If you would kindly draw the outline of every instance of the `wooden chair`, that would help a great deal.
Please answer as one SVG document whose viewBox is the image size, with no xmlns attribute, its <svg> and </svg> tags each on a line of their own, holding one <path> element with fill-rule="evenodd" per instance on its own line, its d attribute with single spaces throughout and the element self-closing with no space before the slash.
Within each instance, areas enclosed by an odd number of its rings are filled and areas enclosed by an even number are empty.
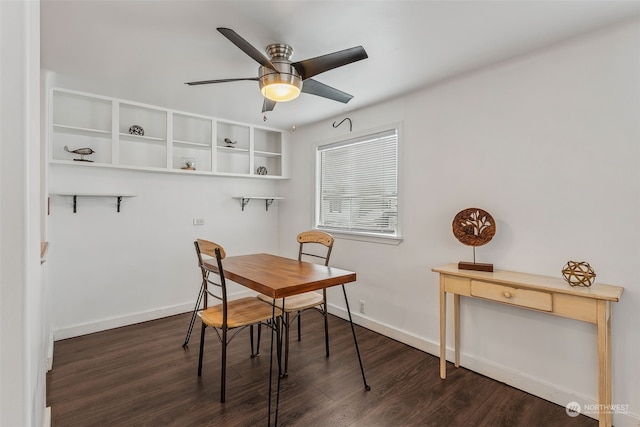
<svg viewBox="0 0 640 427">
<path fill-rule="evenodd" d="M 199 239 L 194 242 L 203 278 L 204 300 L 204 309 L 200 314 L 202 322 L 198 368 L 198 377 L 202 374 L 205 333 L 207 327 L 213 327 L 221 343 L 222 348 L 221 367 L 221 403 L 225 401 L 226 366 L 227 346 L 236 335 L 247 326 L 251 326 L 251 354 L 253 358 L 256 354 L 253 350 L 253 325 L 265 324 L 271 328 L 272 308 L 264 304 L 255 297 L 248 297 L 228 301 L 226 284 L 222 262 L 226 255 L 223 248 L 215 243 Z M 203 254 L 216 259 L 218 270 L 216 274 L 204 267 Z M 220 301 L 220 304 L 209 307 L 207 303 L 208 295 Z M 235 330 L 229 338 L 229 332 L 234 328 Z M 280 310 L 276 309 L 276 315 L 280 316 Z M 219 283 L 214 280 L 217 275 Z"/>
<path fill-rule="evenodd" d="M 284 308 L 282 305 L 282 299 L 276 299 L 276 307 L 280 308 L 284 314 L 284 322 L 285 333 L 284 342 L 285 346 L 284 357 L 284 368 L 283 375 L 287 375 L 288 367 L 289 341 L 289 334 L 291 322 L 297 318 L 298 322 L 298 341 L 301 341 L 301 329 L 300 316 L 301 312 L 310 309 L 315 309 L 322 314 L 324 318 L 325 336 L 325 344 L 326 356 L 329 357 L 328 315 L 326 301 L 326 289 L 323 289 L 322 293 L 314 292 L 309 292 L 285 298 Z M 306 259 L 313 258 L 324 260 L 324 265 L 328 266 L 333 246 L 334 240 L 332 235 L 328 233 L 315 230 L 301 232 L 297 237 L 299 244 L 298 260 L 302 261 Z M 273 303 L 273 299 L 265 295 L 259 294 L 257 298 L 271 305 Z"/>
</svg>

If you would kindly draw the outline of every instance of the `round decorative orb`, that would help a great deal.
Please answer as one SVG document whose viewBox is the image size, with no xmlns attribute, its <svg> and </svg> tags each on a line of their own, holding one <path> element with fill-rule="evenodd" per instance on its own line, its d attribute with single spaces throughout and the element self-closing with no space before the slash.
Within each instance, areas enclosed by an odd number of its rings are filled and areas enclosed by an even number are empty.
<svg viewBox="0 0 640 427">
<path fill-rule="evenodd" d="M 129 129 L 129 134 L 134 135 L 140 136 L 144 136 L 144 130 L 141 126 L 137 125 L 132 125 Z"/>
<path fill-rule="evenodd" d="M 257 174 L 260 175 L 267 175 L 267 168 L 264 166 L 259 166 L 256 171 Z"/>
<path fill-rule="evenodd" d="M 562 271 L 563 278 L 572 286 L 580 286 L 589 287 L 594 281 L 596 274 L 592 267 L 586 262 L 582 262 L 568 261 Z"/>
<path fill-rule="evenodd" d="M 489 242 L 495 234 L 496 230 L 495 222 L 492 216 L 487 212 L 478 208 L 468 208 L 461 211 L 455 216 L 452 225 L 453 235 L 462 243 L 469 246 L 480 246 Z"/>
</svg>

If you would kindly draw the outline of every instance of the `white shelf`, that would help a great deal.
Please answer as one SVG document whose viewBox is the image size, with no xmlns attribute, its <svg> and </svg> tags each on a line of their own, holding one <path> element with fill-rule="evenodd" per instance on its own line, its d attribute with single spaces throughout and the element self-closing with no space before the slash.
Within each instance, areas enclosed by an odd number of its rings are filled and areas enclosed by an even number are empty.
<svg viewBox="0 0 640 427">
<path fill-rule="evenodd" d="M 136 102 L 54 87 L 51 91 L 48 119 L 50 163 L 89 167 L 104 167 L 132 169 L 150 172 L 171 172 L 217 176 L 249 177 L 263 179 L 287 179 L 289 171 L 287 135 L 280 130 L 267 128 L 149 105 Z M 95 152 L 87 158 L 93 162 L 73 162 L 74 155 L 64 150 L 65 145 L 71 149 L 90 148 Z M 127 132 L 133 124 L 144 128 L 144 135 L 134 135 Z M 194 162 L 196 170 L 182 170 L 186 158 Z M 264 166 L 269 171 L 269 175 L 258 175 L 256 170 Z M 226 147 L 225 138 L 238 143 L 232 147 Z"/>
<path fill-rule="evenodd" d="M 137 195 L 128 193 L 118 192 L 54 192 L 50 195 L 69 196 L 73 196 L 98 197 L 137 197 Z"/>
<path fill-rule="evenodd" d="M 115 193 L 81 192 L 56 192 L 54 193 L 50 193 L 50 195 L 65 196 L 69 196 L 73 197 L 73 212 L 76 213 L 77 211 L 77 197 L 115 197 L 117 200 L 117 212 L 120 212 L 120 209 L 122 198 L 127 197 L 137 197 L 137 195 L 124 193 Z"/>
<path fill-rule="evenodd" d="M 283 154 L 274 152 L 257 151 L 258 150 L 254 151 L 254 153 L 255 156 L 269 157 L 279 157 Z"/>
<path fill-rule="evenodd" d="M 248 153 L 249 151 L 248 149 L 240 148 L 229 147 L 223 146 L 217 146 L 217 149 L 222 152 L 235 153 Z"/>
<path fill-rule="evenodd" d="M 127 133 L 119 133 L 119 137 L 123 137 L 126 139 L 136 140 L 147 141 L 162 142 L 166 141 L 166 139 L 161 137 L 156 137 L 139 135 L 135 135 Z"/>
<path fill-rule="evenodd" d="M 231 177 L 246 178 L 279 180 L 286 179 L 280 176 L 262 175 L 254 174 L 250 175 L 238 173 L 217 172 L 203 171 L 198 169 L 194 170 L 183 170 L 178 168 L 168 169 L 170 168 L 147 167 L 143 167 L 127 165 L 116 165 L 104 163 L 92 162 L 94 163 L 84 162 L 77 162 L 66 160 L 53 160 L 48 163 L 54 166 L 58 165 L 78 167 L 101 168 L 119 170 L 130 170 L 140 172 L 174 174 L 182 174 L 210 176 Z"/>
<path fill-rule="evenodd" d="M 211 148 L 211 144 L 195 142 L 178 140 L 173 140 L 173 144 L 184 145 L 199 147 L 207 148 Z"/>
<path fill-rule="evenodd" d="M 111 131 L 105 130 L 86 128 L 76 126 L 72 126 L 59 124 L 54 124 L 53 127 L 60 130 L 69 132 L 80 133 L 85 133 L 103 135 L 107 137 L 111 135 Z"/>
<path fill-rule="evenodd" d="M 243 212 L 245 207 L 249 202 L 249 201 L 253 199 L 258 200 L 265 200 L 265 205 L 267 212 L 269 207 L 273 202 L 275 200 L 283 200 L 283 197 L 271 196 L 235 196 L 232 198 L 240 200 L 241 206 Z"/>
</svg>

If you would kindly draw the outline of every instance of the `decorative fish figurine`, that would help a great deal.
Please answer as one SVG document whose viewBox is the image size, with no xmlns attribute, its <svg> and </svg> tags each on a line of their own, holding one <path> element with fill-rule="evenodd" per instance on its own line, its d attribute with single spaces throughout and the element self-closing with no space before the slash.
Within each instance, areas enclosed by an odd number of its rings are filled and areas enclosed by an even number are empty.
<svg viewBox="0 0 640 427">
<path fill-rule="evenodd" d="M 64 150 L 70 153 L 78 154 L 82 157 L 79 159 L 72 159 L 75 161 L 93 162 L 92 160 L 88 160 L 84 158 L 85 155 L 89 155 L 94 153 L 96 152 L 92 149 L 87 147 L 88 148 L 81 148 L 74 150 L 69 150 L 68 146 L 64 145 Z"/>
</svg>

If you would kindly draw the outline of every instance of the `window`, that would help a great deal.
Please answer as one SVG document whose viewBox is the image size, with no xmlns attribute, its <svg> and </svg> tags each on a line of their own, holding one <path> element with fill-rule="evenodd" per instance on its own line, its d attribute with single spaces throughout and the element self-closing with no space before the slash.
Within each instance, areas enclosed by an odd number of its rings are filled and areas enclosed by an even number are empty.
<svg viewBox="0 0 640 427">
<path fill-rule="evenodd" d="M 316 147 L 316 228 L 341 233 L 368 235 L 382 237 L 399 237 L 398 220 L 398 129 L 393 129 Z"/>
</svg>

